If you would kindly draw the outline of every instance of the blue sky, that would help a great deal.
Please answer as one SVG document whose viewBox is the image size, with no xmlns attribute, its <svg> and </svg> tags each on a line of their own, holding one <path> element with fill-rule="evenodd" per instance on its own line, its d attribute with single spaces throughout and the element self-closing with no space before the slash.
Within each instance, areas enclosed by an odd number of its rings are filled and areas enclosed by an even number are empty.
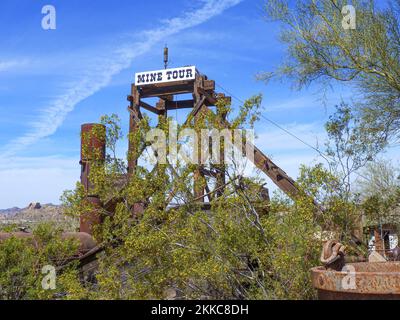
<svg viewBox="0 0 400 320">
<path fill-rule="evenodd" d="M 212 0 L 148 1 L 116 0 L 112 1 L 72 0 L 2 0 L 0 6 L 0 209 L 15 206 L 25 207 L 31 201 L 58 203 L 61 191 L 71 189 L 79 178 L 79 132 L 81 123 L 97 121 L 102 114 L 119 113 L 126 133 L 128 121 L 126 97 L 136 72 L 162 68 L 162 49 L 166 42 L 170 49 L 170 66 L 196 65 L 199 70 L 241 99 L 261 92 L 264 97 L 264 115 L 280 124 L 313 145 L 322 144 L 324 139 L 323 124 L 327 119 L 332 106 L 341 99 L 351 97 L 351 88 L 337 86 L 327 93 L 326 106 L 321 102 L 322 95 L 319 86 L 300 91 L 293 91 L 289 82 L 275 82 L 267 85 L 254 79 L 257 72 L 273 70 L 283 58 L 285 49 L 277 39 L 280 26 L 264 21 L 263 0 Z M 319 160 L 314 152 L 267 122 L 261 121 L 256 128 L 259 147 L 295 178 L 299 164 Z M 42 6 L 50 4 L 56 8 L 57 30 L 42 30 Z M 398 159 L 398 149 L 392 148 L 388 156 Z M 124 151 L 128 142 L 124 141 L 119 148 Z M 180 112 L 177 116 L 181 121 L 186 114 Z"/>
</svg>

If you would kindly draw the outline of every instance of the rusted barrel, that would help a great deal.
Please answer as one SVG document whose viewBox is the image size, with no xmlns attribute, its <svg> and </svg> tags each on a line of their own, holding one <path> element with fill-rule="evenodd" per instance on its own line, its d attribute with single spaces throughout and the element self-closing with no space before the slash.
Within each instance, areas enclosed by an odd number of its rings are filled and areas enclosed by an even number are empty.
<svg viewBox="0 0 400 320">
<path fill-rule="evenodd" d="M 98 197 L 93 190 L 93 185 L 90 181 L 89 176 L 93 165 L 104 163 L 105 159 L 106 133 L 106 129 L 104 125 L 91 123 L 81 125 L 81 158 L 80 162 L 81 166 L 81 182 L 85 189 L 86 195 L 86 200 L 91 209 L 91 210 L 80 216 L 80 231 L 86 233 L 93 234 L 93 227 L 97 224 L 101 223 L 101 217 L 98 210 L 101 208 L 101 203 Z"/>
<path fill-rule="evenodd" d="M 61 234 L 61 239 L 68 240 L 72 239 L 78 241 L 80 245 L 78 250 L 81 255 L 86 253 L 95 248 L 97 244 L 93 238 L 89 234 L 82 232 L 65 232 Z M 35 237 L 32 233 L 20 232 L 16 232 L 8 233 L 0 232 L 0 242 L 4 241 L 13 237 L 20 239 L 25 239 L 29 240 L 30 244 L 37 248 L 39 247 L 38 242 Z"/>
<path fill-rule="evenodd" d="M 104 125 L 95 123 L 87 123 L 81 125 L 81 161 L 104 161 L 105 155 L 106 133 L 106 129 Z"/>
<path fill-rule="evenodd" d="M 318 298 L 322 300 L 387 300 L 400 299 L 400 262 L 392 262 L 370 263 L 350 263 L 345 265 L 343 271 L 328 270 L 324 267 L 316 267 L 311 270 L 312 280 L 313 285 L 318 291 Z"/>
</svg>

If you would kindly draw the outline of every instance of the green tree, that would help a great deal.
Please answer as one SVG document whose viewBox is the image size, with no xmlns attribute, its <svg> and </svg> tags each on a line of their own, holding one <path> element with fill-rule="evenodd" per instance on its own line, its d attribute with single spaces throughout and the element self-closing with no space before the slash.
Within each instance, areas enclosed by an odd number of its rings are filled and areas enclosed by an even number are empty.
<svg viewBox="0 0 400 320">
<path fill-rule="evenodd" d="M 61 239 L 60 235 L 61 231 L 51 225 L 43 223 L 37 226 L 33 233 L 33 238 L 22 238 L 11 237 L 8 239 L 0 242 L 0 300 L 13 300 L 50 299 L 77 299 L 86 297 L 86 292 L 80 281 L 80 277 L 76 263 L 70 261 L 70 258 L 77 255 L 79 244 L 72 240 Z M 42 282 L 47 273 L 42 273 L 43 266 L 53 266 L 56 270 L 55 289 L 42 287 Z M 60 266 L 65 266 L 61 271 Z"/>
<path fill-rule="evenodd" d="M 360 195 L 366 225 L 381 226 L 383 224 L 393 224 L 400 228 L 400 214 L 398 206 L 400 199 L 400 179 L 398 170 L 390 161 L 384 160 L 378 160 L 367 165 L 357 183 L 357 191 Z"/>
<path fill-rule="evenodd" d="M 89 177 L 103 204 L 114 198 L 113 207 L 102 208 L 103 223 L 96 228 L 95 236 L 105 253 L 99 255 L 96 282 L 91 291 L 91 297 L 101 299 L 155 299 L 176 296 L 186 299 L 305 299 L 316 297 L 311 285 L 309 269 L 317 265 L 322 242 L 321 235 L 324 230 L 341 231 L 340 236 L 345 243 L 351 229 L 352 206 L 338 197 L 338 179 L 321 166 L 313 168 L 302 168 L 302 174 L 298 184 L 301 191 L 298 198 L 290 200 L 286 197 L 274 197 L 269 204 L 261 197 L 264 181 L 259 178 L 244 178 L 241 174 L 241 163 L 220 165 L 226 180 L 221 197 L 215 197 L 215 193 L 207 191 L 210 208 L 202 211 L 201 204 L 193 194 L 193 171 L 198 167 L 181 161 L 176 164 L 158 164 L 153 168 L 138 164 L 133 174 L 126 180 L 126 167 L 112 165 L 123 161 L 112 152 L 115 148 L 110 145 L 105 164 L 93 167 Z M 261 103 L 260 96 L 247 101 L 236 118 L 232 119 L 232 128 L 251 127 L 257 119 L 258 109 Z M 63 200 L 68 214 L 79 215 L 87 210 L 82 186 L 78 184 L 77 189 L 65 193 Z M 178 131 L 189 126 L 199 129 L 204 128 L 221 128 L 218 116 L 202 113 L 195 123 L 180 125 Z M 135 139 L 137 149 L 136 156 L 149 147 L 144 136 L 149 128 L 149 119 L 144 117 L 139 125 L 139 130 L 128 139 Z M 110 142 L 117 143 L 115 128 L 119 128 L 117 117 L 103 117 L 107 136 L 112 135 Z M 230 116 L 231 107 L 220 101 L 218 106 L 219 112 Z M 157 127 L 168 133 L 167 119 L 160 117 Z M 314 198 L 325 207 L 324 213 L 317 213 Z M 201 182 L 205 188 L 206 178 L 202 176 Z M 172 201 L 179 205 L 168 205 Z M 134 212 L 132 208 L 142 208 Z"/>
<path fill-rule="evenodd" d="M 355 108 L 361 120 L 360 127 L 366 133 L 380 141 L 386 141 L 399 138 L 400 118 L 399 96 L 400 90 L 400 39 L 399 22 L 400 0 L 391 1 L 387 4 L 370 0 L 356 0 L 352 1 L 340 0 L 298 0 L 291 2 L 284 0 L 267 0 L 266 11 L 269 18 L 282 23 L 281 39 L 287 46 L 287 58 L 279 69 L 272 73 L 263 74 L 262 78 L 266 79 L 272 76 L 283 76 L 293 80 L 296 85 L 300 88 L 316 81 L 327 84 L 334 80 L 348 83 L 354 87 L 360 99 L 356 102 Z M 349 4 L 354 6 L 356 13 L 356 29 L 344 28 L 342 23 L 344 16 L 342 9 Z M 343 11 L 345 15 L 349 12 Z"/>
<path fill-rule="evenodd" d="M 334 114 L 329 117 L 329 121 L 325 124 L 325 128 L 328 135 L 328 139 L 326 143 L 326 149 L 327 161 L 330 169 L 336 176 L 340 178 L 341 192 L 341 198 L 348 199 L 354 196 L 354 190 L 351 188 L 356 175 L 359 176 L 358 171 L 370 163 L 383 148 L 386 142 L 375 138 L 360 128 L 360 120 L 349 105 L 343 103 L 337 107 Z"/>
<path fill-rule="evenodd" d="M 400 189 L 400 172 L 398 168 L 394 165 L 392 161 L 384 159 L 379 159 L 375 161 L 368 163 L 362 171 L 362 175 L 357 179 L 356 187 L 356 191 L 361 195 L 362 199 L 367 198 L 371 196 L 377 195 L 381 198 L 385 198 L 389 197 L 394 194 L 399 187 Z"/>
</svg>

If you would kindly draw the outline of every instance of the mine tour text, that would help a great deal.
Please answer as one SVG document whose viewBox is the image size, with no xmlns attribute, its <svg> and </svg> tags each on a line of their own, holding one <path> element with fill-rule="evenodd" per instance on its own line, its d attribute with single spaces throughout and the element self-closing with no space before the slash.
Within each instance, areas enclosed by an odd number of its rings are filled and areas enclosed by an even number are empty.
<svg viewBox="0 0 400 320">
<path fill-rule="evenodd" d="M 184 67 L 176 68 L 161 70 L 144 72 L 136 73 L 135 76 L 135 85 L 146 85 L 158 83 L 167 82 L 187 80 L 195 80 L 196 70 L 195 66 L 190 66 L 188 67 Z"/>
</svg>

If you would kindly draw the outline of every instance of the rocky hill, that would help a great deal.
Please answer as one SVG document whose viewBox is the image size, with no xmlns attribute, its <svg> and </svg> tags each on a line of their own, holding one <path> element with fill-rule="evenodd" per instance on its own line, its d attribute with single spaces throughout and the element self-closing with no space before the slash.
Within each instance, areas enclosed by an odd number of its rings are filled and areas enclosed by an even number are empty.
<svg viewBox="0 0 400 320">
<path fill-rule="evenodd" d="M 22 209 L 18 207 L 12 207 L 14 208 L 4 209 L 0 209 L 0 217 L 11 217 L 20 212 L 20 211 L 24 209 Z"/>
<path fill-rule="evenodd" d="M 22 227 L 31 228 L 41 222 L 51 222 L 61 227 L 66 230 L 75 231 L 79 224 L 77 219 L 68 217 L 64 215 L 62 207 L 57 205 L 49 204 L 42 205 L 38 202 L 32 202 L 25 208 L 20 208 L 16 207 L 7 209 L 0 210 L 0 226 L 11 225 L 15 225 Z"/>
</svg>

